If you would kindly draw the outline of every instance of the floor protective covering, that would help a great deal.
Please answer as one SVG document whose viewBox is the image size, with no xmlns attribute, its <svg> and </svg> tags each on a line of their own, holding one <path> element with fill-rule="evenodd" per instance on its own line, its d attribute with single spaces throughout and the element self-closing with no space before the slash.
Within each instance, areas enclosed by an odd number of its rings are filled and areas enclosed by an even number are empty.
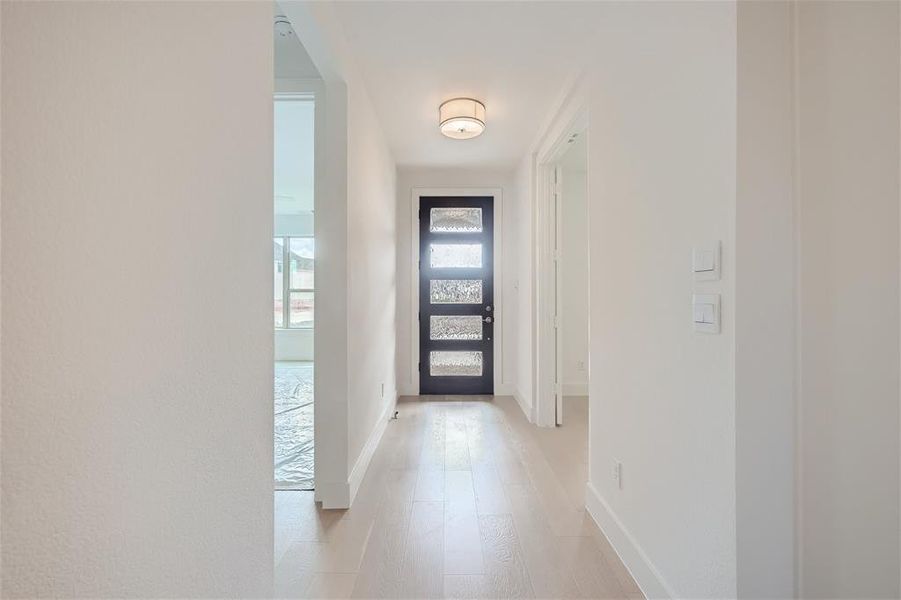
<svg viewBox="0 0 901 600">
<path fill-rule="evenodd" d="M 314 431 L 313 364 L 304 362 L 276 362 L 275 367 L 274 405 L 275 413 L 274 432 L 275 488 L 281 490 L 313 490 L 314 446 Z"/>
</svg>

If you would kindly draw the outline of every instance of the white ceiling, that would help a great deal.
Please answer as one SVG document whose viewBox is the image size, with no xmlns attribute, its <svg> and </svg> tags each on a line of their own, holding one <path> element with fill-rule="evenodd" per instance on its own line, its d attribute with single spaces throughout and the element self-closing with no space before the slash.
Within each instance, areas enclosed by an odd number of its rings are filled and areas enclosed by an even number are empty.
<svg viewBox="0 0 901 600">
<path fill-rule="evenodd" d="M 351 1 L 334 4 L 397 163 L 404 166 L 460 166 L 513 167 L 524 156 L 570 80 L 578 72 L 593 25 L 590 3 L 548 2 L 438 2 Z M 456 96 L 472 97 L 485 102 L 487 127 L 483 136 L 470 140 L 450 140 L 438 132 L 437 112 L 440 102 Z"/>
<path fill-rule="evenodd" d="M 274 78 L 301 79 L 319 78 L 320 76 L 316 68 L 292 27 L 289 35 L 283 36 L 274 30 Z M 284 14 L 276 4 L 275 9 L 276 16 Z"/>
</svg>

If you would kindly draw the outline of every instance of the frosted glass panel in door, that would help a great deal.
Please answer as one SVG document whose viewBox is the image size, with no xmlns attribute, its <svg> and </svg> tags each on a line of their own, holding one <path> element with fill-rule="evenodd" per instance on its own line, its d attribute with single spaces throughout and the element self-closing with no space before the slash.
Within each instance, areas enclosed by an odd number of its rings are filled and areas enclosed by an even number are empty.
<svg viewBox="0 0 901 600">
<path fill-rule="evenodd" d="M 483 356 L 481 351 L 432 351 L 430 354 L 430 376 L 482 376 Z"/>
<path fill-rule="evenodd" d="M 430 304 L 482 304 L 482 280 L 430 280 Z"/>
<path fill-rule="evenodd" d="M 430 244 L 430 268 L 482 268 L 482 244 Z"/>
<path fill-rule="evenodd" d="M 464 207 L 435 207 L 430 209 L 430 231 L 438 233 L 473 233 L 482 231 L 482 208 Z"/>
<path fill-rule="evenodd" d="M 430 340 L 481 340 L 483 328 L 482 323 L 482 317 L 478 315 L 432 315 L 430 318 Z"/>
</svg>

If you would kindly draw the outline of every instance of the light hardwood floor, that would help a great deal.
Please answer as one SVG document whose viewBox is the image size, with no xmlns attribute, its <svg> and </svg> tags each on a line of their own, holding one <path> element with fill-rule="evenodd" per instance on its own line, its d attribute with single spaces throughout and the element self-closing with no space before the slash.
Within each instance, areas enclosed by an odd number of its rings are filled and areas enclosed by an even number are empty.
<svg viewBox="0 0 901 600">
<path fill-rule="evenodd" d="M 587 401 L 583 398 L 566 399 L 564 427 L 543 429 L 529 425 L 513 397 L 434 397 L 401 399 L 398 420 L 390 422 L 350 511 L 317 510 L 311 492 L 276 492 L 276 594 L 280 597 L 340 598 L 642 598 L 641 593 L 605 538 L 582 507 L 587 469 Z"/>
</svg>

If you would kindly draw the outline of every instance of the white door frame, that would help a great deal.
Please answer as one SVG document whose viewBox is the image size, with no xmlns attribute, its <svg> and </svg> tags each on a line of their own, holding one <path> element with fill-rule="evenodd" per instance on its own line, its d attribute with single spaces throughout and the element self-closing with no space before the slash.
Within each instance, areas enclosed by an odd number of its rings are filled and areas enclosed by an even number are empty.
<svg viewBox="0 0 901 600">
<path fill-rule="evenodd" d="M 325 202 L 328 176 L 326 154 L 327 126 L 326 114 L 327 102 L 324 83 L 321 79 L 276 79 L 274 84 L 273 101 L 290 99 L 301 100 L 312 100 L 314 104 L 313 115 L 313 214 L 323 214 L 320 209 L 329 210 Z M 335 432 L 342 428 L 346 431 L 347 425 L 344 420 L 336 420 L 333 414 L 327 413 L 323 402 L 316 402 L 313 407 L 313 443 L 317 457 L 313 464 L 313 496 L 316 501 L 325 501 L 333 506 L 339 506 L 344 500 L 334 500 L 330 491 L 333 487 L 325 483 L 338 480 L 343 476 L 333 465 L 340 464 L 339 455 L 326 441 L 337 438 Z M 323 335 L 323 324 L 314 319 L 311 334 L 313 338 L 313 365 L 322 365 L 327 360 L 319 360 L 323 356 L 328 356 L 327 350 L 315 342 L 318 333 L 326 340 L 328 335 Z M 319 399 L 321 391 L 329 387 L 332 382 L 323 382 L 325 369 L 315 368 L 313 372 L 313 393 Z M 314 216 L 313 223 L 313 239 L 319 239 L 322 225 Z M 320 266 L 318 259 L 313 267 L 318 270 Z"/>
<path fill-rule="evenodd" d="M 577 94 L 561 111 L 555 120 L 558 125 L 550 130 L 547 141 L 540 149 L 537 156 L 537 183 L 535 213 L 536 281 L 536 395 L 536 423 L 540 426 L 562 425 L 563 413 L 563 386 L 560 359 L 562 352 L 562 324 L 565 317 L 558 309 L 562 303 L 562 278 L 560 266 L 562 258 L 560 244 L 562 217 L 562 171 L 558 164 L 568 147 L 568 142 L 573 134 L 586 135 L 588 128 L 587 95 Z"/>
<path fill-rule="evenodd" d="M 411 312 L 409 316 L 411 339 L 411 380 L 413 388 L 418 395 L 420 382 L 419 371 L 420 356 L 419 337 L 419 283 L 420 271 L 419 267 L 420 253 L 419 219 L 420 197 L 451 197 L 460 196 L 464 197 L 483 196 L 493 198 L 494 245 L 493 260 L 494 274 L 493 278 L 494 292 L 494 318 L 497 325 L 494 329 L 493 351 L 494 357 L 494 391 L 496 396 L 504 393 L 503 384 L 503 354 L 504 306 L 502 294 L 503 286 L 503 195 L 502 188 L 450 188 L 414 187 L 412 191 L 410 221 L 412 238 L 411 251 Z"/>
</svg>

